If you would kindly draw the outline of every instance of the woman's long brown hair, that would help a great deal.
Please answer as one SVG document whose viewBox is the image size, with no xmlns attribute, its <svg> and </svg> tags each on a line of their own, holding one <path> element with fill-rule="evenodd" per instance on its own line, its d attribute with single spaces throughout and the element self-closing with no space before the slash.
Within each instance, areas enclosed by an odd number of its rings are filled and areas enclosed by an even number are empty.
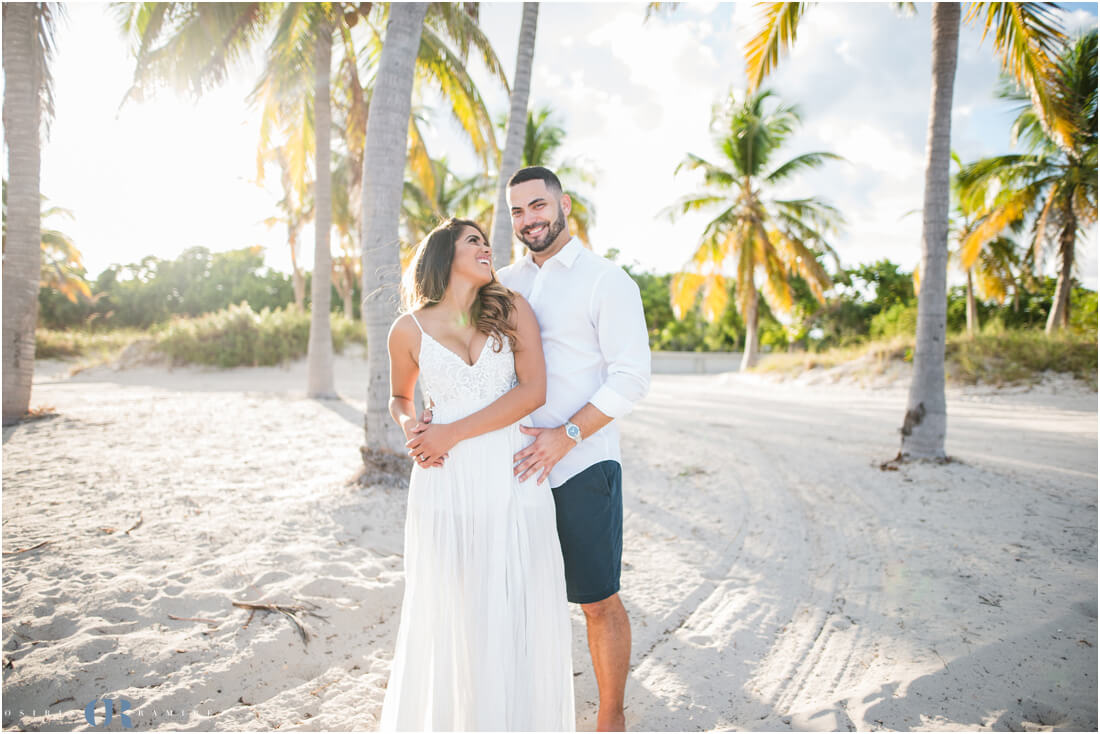
<svg viewBox="0 0 1100 734">
<path fill-rule="evenodd" d="M 467 226 L 474 228 L 488 242 L 486 235 L 476 222 L 464 219 L 450 218 L 436 227 L 420 242 L 402 279 L 402 304 L 404 312 L 411 312 L 424 306 L 440 302 L 448 286 L 456 241 L 462 229 Z M 494 338 L 494 351 L 501 351 L 504 335 L 515 345 L 517 333 L 513 318 L 515 309 L 512 292 L 498 281 L 494 271 L 492 281 L 481 287 L 473 307 L 472 317 L 478 331 Z"/>
</svg>

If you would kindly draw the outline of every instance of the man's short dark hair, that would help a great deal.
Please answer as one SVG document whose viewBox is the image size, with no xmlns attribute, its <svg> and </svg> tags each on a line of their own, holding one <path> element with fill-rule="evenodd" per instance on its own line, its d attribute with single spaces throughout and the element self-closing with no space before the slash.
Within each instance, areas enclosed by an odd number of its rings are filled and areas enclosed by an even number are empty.
<svg viewBox="0 0 1100 734">
<path fill-rule="evenodd" d="M 559 196 L 563 193 L 563 189 L 559 179 L 554 173 L 545 167 L 537 166 L 528 166 L 520 169 L 513 174 L 507 183 L 507 187 L 510 188 L 520 183 L 535 180 L 540 180 L 544 182 L 548 190 Z"/>
</svg>

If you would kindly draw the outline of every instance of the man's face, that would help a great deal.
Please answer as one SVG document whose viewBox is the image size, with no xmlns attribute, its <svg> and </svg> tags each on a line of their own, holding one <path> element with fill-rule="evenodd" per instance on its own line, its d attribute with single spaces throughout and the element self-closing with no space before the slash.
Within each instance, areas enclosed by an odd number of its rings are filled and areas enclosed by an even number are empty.
<svg viewBox="0 0 1100 734">
<path fill-rule="evenodd" d="M 568 195 L 555 196 L 542 180 L 533 180 L 517 184 L 509 188 L 507 192 L 511 213 L 514 234 L 533 252 L 541 252 L 549 248 L 566 228 L 566 218 L 570 204 Z"/>
</svg>

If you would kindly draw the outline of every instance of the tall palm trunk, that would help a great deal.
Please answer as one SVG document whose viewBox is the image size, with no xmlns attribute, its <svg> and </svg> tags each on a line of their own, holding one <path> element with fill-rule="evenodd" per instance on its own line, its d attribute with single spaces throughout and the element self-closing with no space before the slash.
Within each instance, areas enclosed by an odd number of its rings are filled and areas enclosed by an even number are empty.
<svg viewBox="0 0 1100 734">
<path fill-rule="evenodd" d="M 979 328 L 979 323 L 974 290 L 972 268 L 968 268 L 966 273 L 967 277 L 967 289 L 966 293 L 967 303 L 966 318 L 968 336 L 973 337 Z"/>
<path fill-rule="evenodd" d="M 746 329 L 745 347 L 740 368 L 741 372 L 756 366 L 759 346 L 759 334 L 758 321 L 759 311 L 758 306 L 759 294 L 753 286 L 746 312 L 743 316 Z"/>
<path fill-rule="evenodd" d="M 1077 229 L 1077 221 L 1073 211 L 1071 197 L 1066 197 L 1063 228 L 1060 235 L 1059 252 L 1060 268 L 1051 309 L 1045 329 L 1045 334 L 1050 335 L 1059 329 L 1067 328 L 1069 324 L 1070 296 L 1072 285 L 1072 270 L 1075 254 L 1075 240 Z"/>
<path fill-rule="evenodd" d="M 515 73 L 510 103 L 509 119 L 505 143 L 501 158 L 493 219 L 490 236 L 494 267 L 500 268 L 510 264 L 512 256 L 512 228 L 510 211 L 506 199 L 507 181 L 520 166 L 522 159 L 538 12 L 538 3 L 524 3 Z"/>
<path fill-rule="evenodd" d="M 953 88 L 956 69 L 961 6 L 955 3 L 935 3 L 932 9 L 932 88 L 928 131 L 923 213 L 921 273 L 913 379 L 910 386 L 907 409 L 902 428 L 900 458 L 941 459 L 945 457 L 946 412 L 944 363 L 946 331 L 946 280 L 950 161 L 950 129 Z"/>
<path fill-rule="evenodd" d="M 304 311 L 304 301 L 305 279 L 304 275 L 297 261 L 298 245 L 298 224 L 292 224 L 288 222 L 288 241 L 291 253 L 292 275 L 292 282 L 295 304 L 299 311 Z"/>
<path fill-rule="evenodd" d="M 315 220 L 315 248 L 313 276 L 311 286 L 311 320 L 308 353 L 308 380 L 307 396 L 315 398 L 335 398 L 336 394 L 334 386 L 332 333 L 330 320 L 332 264 L 330 246 L 330 237 L 332 210 L 331 197 L 331 157 L 330 153 L 331 123 L 330 91 L 332 30 L 327 22 L 322 22 L 317 32 L 315 58 L 315 113 L 316 165 L 314 214 Z"/>
<path fill-rule="evenodd" d="M 367 337 L 367 361 L 368 383 L 365 423 L 364 460 L 371 452 L 395 450 L 404 443 L 388 415 L 389 377 L 387 333 L 396 311 L 400 273 L 398 224 L 400 216 L 414 69 L 427 3 L 393 3 L 378 68 L 375 87 L 368 112 L 364 162 L 362 203 L 363 293 L 365 304 L 363 315 Z"/>
<path fill-rule="evenodd" d="M 3 287 L 3 425 L 16 423 L 29 408 L 35 357 L 35 335 L 41 262 L 40 202 L 40 87 L 43 82 L 43 72 L 37 51 L 39 3 L 5 3 L 3 9 L 2 53 L 5 82 L 3 121 L 8 152 L 8 198 L 7 241 L 3 259 L 2 283 Z"/>
</svg>

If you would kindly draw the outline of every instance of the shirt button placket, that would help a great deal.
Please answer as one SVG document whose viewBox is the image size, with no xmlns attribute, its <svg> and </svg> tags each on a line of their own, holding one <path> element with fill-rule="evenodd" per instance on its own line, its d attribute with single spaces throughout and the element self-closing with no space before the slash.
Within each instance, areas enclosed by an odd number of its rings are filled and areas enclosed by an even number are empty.
<svg viewBox="0 0 1100 734">
<path fill-rule="evenodd" d="M 529 298 L 528 299 L 532 306 L 536 301 L 541 293 L 544 280 L 545 266 L 539 268 L 535 276 Z"/>
</svg>

